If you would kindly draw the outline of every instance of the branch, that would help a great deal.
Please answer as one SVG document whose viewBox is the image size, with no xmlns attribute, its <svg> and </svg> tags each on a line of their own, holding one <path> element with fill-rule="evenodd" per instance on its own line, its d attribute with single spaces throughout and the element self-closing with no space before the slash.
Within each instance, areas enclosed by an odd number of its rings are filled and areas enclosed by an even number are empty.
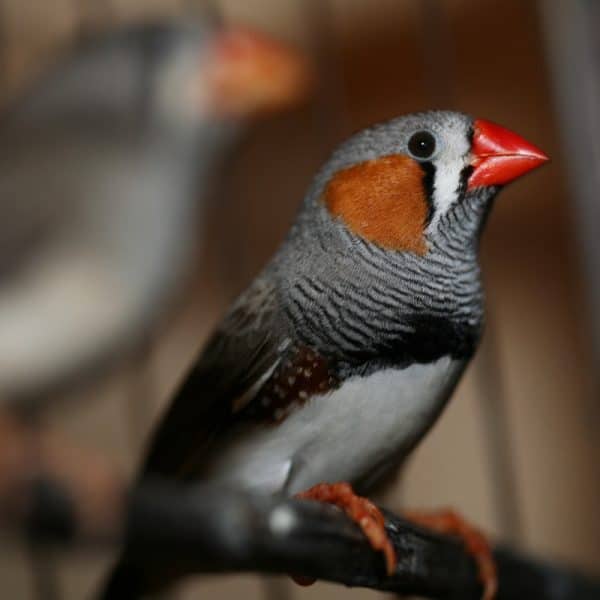
<svg viewBox="0 0 600 600">
<path fill-rule="evenodd" d="M 386 513 L 386 527 L 399 556 L 397 571 L 392 577 L 386 577 L 381 555 L 373 551 L 356 525 L 337 509 L 318 503 L 269 497 L 203 485 L 192 488 L 147 482 L 131 496 L 128 504 L 124 540 L 136 561 L 151 570 L 153 563 L 163 563 L 166 556 L 177 558 L 182 573 L 241 572 L 292 573 L 350 585 L 437 598 L 479 599 L 481 593 L 474 564 L 458 542 L 420 529 L 390 513 Z M 600 599 L 600 584 L 572 572 L 522 558 L 509 551 L 498 549 L 496 553 L 500 584 L 498 600 L 533 598 L 540 600 Z M 47 483 L 38 487 L 37 524 L 54 523 L 53 530 L 38 526 L 29 532 L 37 538 L 71 543 L 76 539 L 77 525 L 71 518 L 77 513 L 71 504 L 72 500 L 58 488 Z M 87 528 L 86 543 L 104 543 L 119 536 L 118 528 L 111 532 L 103 531 L 91 536 Z"/>
<path fill-rule="evenodd" d="M 356 586 L 438 598 L 480 599 L 475 564 L 457 541 L 420 529 L 386 511 L 387 529 L 400 561 L 392 578 L 385 575 L 382 555 L 373 551 L 357 526 L 336 508 L 318 503 L 265 496 L 206 485 L 184 486 L 162 481 L 146 482 L 129 494 L 123 480 L 108 461 L 75 447 L 61 437 L 0 413 L 0 525 L 26 535 L 35 542 L 72 546 L 102 547 L 126 544 L 130 558 L 150 569 L 167 558 L 176 561 L 180 573 L 251 572 L 290 573 Z M 522 558 L 509 551 L 500 549 L 495 553 L 499 570 L 499 600 L 534 598 L 538 600 L 590 600 L 600 598 L 600 583 L 563 569 Z"/>
</svg>

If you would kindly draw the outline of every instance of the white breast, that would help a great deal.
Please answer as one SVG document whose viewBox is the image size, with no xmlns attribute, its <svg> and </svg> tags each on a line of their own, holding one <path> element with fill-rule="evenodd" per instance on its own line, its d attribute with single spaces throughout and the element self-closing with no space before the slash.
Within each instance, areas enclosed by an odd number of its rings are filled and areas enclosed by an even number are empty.
<svg viewBox="0 0 600 600">
<path fill-rule="evenodd" d="M 268 492 L 296 493 L 322 481 L 347 481 L 356 483 L 371 477 L 374 471 L 393 460 L 399 462 L 424 433 L 439 414 L 464 368 L 465 362 L 445 357 L 433 363 L 413 365 L 404 369 L 386 369 L 365 377 L 350 378 L 336 391 L 310 399 L 304 407 L 290 415 L 283 423 L 230 434 L 210 458 L 209 478 Z"/>
</svg>

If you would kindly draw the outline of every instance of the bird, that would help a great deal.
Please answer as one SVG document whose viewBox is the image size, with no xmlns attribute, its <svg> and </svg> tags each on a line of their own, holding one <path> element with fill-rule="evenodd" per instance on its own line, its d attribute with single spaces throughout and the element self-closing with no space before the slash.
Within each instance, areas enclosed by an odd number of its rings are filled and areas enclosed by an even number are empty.
<svg viewBox="0 0 600 600">
<path fill-rule="evenodd" d="M 5 109 L 0 119 L 0 217 L 0 396 L 14 404 L 35 404 L 93 372 L 102 370 L 144 341 L 172 301 L 194 255 L 194 245 L 202 226 L 202 207 L 221 165 L 227 158 L 247 118 L 268 111 L 280 110 L 308 92 L 309 66 L 300 53 L 267 36 L 240 26 L 230 28 L 200 17 L 194 21 L 177 19 L 128 25 L 92 35 L 61 55 Z"/>
<path fill-rule="evenodd" d="M 401 464 L 438 418 L 476 349 L 484 324 L 484 298 L 478 255 L 480 238 L 496 195 L 504 185 L 548 161 L 547 155 L 519 135 L 493 122 L 451 111 L 430 111 L 398 117 L 356 133 L 337 148 L 312 181 L 289 233 L 270 261 L 228 309 L 183 382 L 152 435 L 139 480 L 159 478 L 190 482 L 203 481 L 271 494 L 280 494 L 336 504 L 358 522 L 374 547 L 383 552 L 388 572 L 393 572 L 396 557 L 383 529 L 383 518 L 376 507 L 357 493 L 366 493 Z M 165 585 L 155 571 L 150 576 L 131 562 L 126 550 L 108 581 L 103 598 L 132 598 L 153 586 Z M 437 529 L 464 535 L 474 554 L 481 551 L 481 538 L 452 515 L 437 517 Z M 495 577 L 489 555 L 480 560 L 486 599 L 494 597 Z"/>
</svg>

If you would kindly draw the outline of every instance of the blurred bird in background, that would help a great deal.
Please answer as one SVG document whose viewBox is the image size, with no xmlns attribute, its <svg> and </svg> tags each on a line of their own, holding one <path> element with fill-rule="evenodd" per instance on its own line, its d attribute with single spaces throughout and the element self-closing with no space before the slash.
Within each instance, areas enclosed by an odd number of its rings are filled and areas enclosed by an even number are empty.
<svg viewBox="0 0 600 600">
<path fill-rule="evenodd" d="M 37 416 L 49 398 L 122 359 L 148 337 L 179 290 L 192 261 L 202 225 L 202 207 L 247 118 L 283 108 L 300 100 L 309 87 L 308 66 L 297 52 L 265 36 L 240 28 L 225 29 L 209 18 L 138 25 L 91 36 L 65 56 L 2 114 L 0 127 L 0 401 L 28 418 L 16 420 L 14 411 L 0 411 L 0 475 L 3 495 L 23 502 L 22 489 L 38 473 L 57 478 L 77 495 L 77 485 L 92 485 L 91 502 L 102 502 L 119 495 L 108 460 L 75 450 L 66 441 L 37 427 Z M 34 574 L 40 590 L 54 586 L 43 555 L 41 561 L 34 555 Z"/>
<path fill-rule="evenodd" d="M 388 572 L 394 572 L 396 558 L 383 528 L 383 517 L 371 502 L 355 495 L 348 482 L 361 491 L 368 490 L 402 462 L 436 420 L 475 351 L 483 326 L 483 296 L 478 259 L 479 239 L 494 198 L 502 186 L 547 161 L 546 155 L 522 138 L 498 125 L 454 112 L 429 112 L 398 118 L 360 132 L 339 147 L 314 180 L 289 235 L 270 263 L 231 307 L 182 386 L 153 436 L 141 475 L 192 481 L 201 479 L 268 493 L 283 493 L 337 504 L 359 523 L 374 546 L 385 554 Z M 134 598 L 165 585 L 177 569 L 146 569 L 125 552 L 105 588 L 103 598 Z M 487 600 L 494 596 L 496 581 L 490 552 L 480 535 L 453 515 L 414 516 L 417 521 L 443 531 L 462 535 L 478 562 Z"/>
<path fill-rule="evenodd" d="M 297 53 L 265 36 L 242 29 L 224 29 L 208 18 L 194 21 L 138 25 L 94 37 L 75 49 L 7 110 L 0 123 L 0 194 L 2 202 L 0 225 L 0 399 L 39 401 L 53 391 L 131 349 L 145 336 L 174 295 L 191 260 L 200 225 L 201 204 L 245 117 L 282 108 L 305 95 L 309 79 L 307 65 Z"/>
</svg>

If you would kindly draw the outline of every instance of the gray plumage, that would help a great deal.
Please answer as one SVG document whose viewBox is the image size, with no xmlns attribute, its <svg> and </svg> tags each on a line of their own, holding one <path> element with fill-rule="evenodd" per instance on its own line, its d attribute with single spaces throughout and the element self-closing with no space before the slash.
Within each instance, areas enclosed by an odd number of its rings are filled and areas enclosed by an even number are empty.
<svg viewBox="0 0 600 600">
<path fill-rule="evenodd" d="M 199 27 L 176 23 L 133 27 L 89 41 L 61 61 L 8 110 L 0 123 L 0 194 L 2 198 L 0 235 L 0 394 L 4 398 L 35 398 L 135 346 L 171 297 L 186 269 L 199 225 L 198 196 L 207 185 L 212 165 L 229 141 L 230 132 L 204 116 L 200 102 L 191 90 L 201 93 L 203 50 L 211 36 L 209 23 Z"/>
</svg>

